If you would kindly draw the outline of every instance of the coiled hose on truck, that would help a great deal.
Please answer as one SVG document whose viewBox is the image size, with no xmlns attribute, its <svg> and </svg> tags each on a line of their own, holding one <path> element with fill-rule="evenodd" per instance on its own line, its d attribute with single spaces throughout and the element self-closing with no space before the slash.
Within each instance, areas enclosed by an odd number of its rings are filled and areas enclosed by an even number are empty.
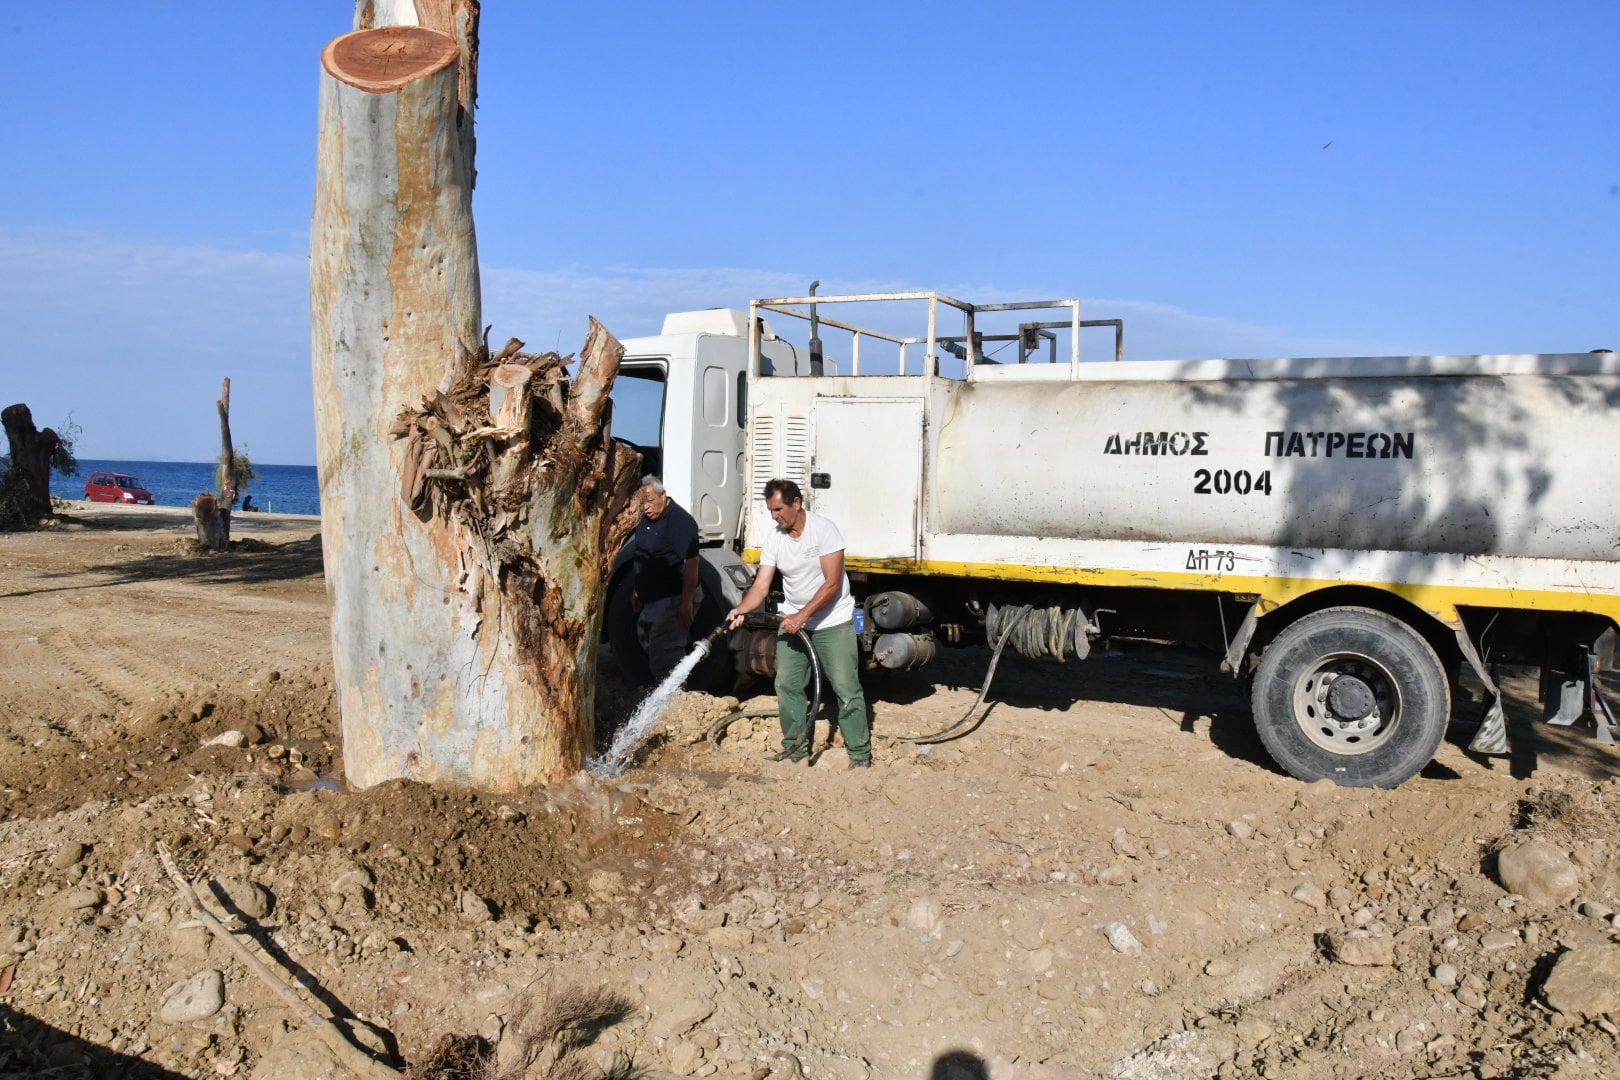
<svg viewBox="0 0 1620 1080">
<path fill-rule="evenodd" d="M 1002 653 L 1014 633 L 1035 610 L 1029 604 L 1018 608 L 998 608 L 992 605 L 987 620 L 987 628 L 993 623 L 999 630 L 987 673 L 975 701 L 960 719 L 948 727 L 927 735 L 897 737 L 900 742 L 929 745 L 950 741 L 972 732 L 984 718 L 969 724 L 987 695 Z M 719 738 L 730 724 L 740 719 L 779 716 L 779 709 L 771 706 L 757 706 L 736 710 L 723 716 L 708 730 L 707 738 L 711 746 L 718 747 Z M 803 747 L 808 750 L 814 734 L 815 721 L 819 710 L 819 662 L 806 633 L 800 630 L 810 651 L 814 670 L 815 690 L 807 719 Z M 1046 626 L 1048 610 L 1058 613 L 1061 609 L 1041 609 L 1037 622 Z"/>
<path fill-rule="evenodd" d="M 999 639 L 1004 631 L 1012 631 L 1011 643 L 1017 652 L 1028 658 L 1065 660 L 1071 655 L 1084 659 L 1089 654 L 1090 644 L 1087 632 L 1092 624 L 1082 609 L 1056 606 L 1036 607 L 1030 604 L 1019 607 L 991 605 L 986 612 L 986 633 L 990 639 Z"/>
</svg>

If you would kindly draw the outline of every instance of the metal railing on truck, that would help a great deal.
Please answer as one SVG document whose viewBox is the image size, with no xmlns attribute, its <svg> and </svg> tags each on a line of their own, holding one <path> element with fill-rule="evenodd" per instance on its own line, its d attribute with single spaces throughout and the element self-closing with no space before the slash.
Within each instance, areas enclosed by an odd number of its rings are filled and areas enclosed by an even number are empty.
<svg viewBox="0 0 1620 1080">
<path fill-rule="evenodd" d="M 899 375 L 908 375 L 908 352 L 911 346 L 924 345 L 921 376 L 939 376 L 939 351 L 941 347 L 964 360 L 964 378 L 971 380 L 977 366 L 1001 362 L 986 359 L 979 350 L 984 342 L 1019 342 L 1019 364 L 1023 364 L 1046 343 L 1056 364 L 1056 330 L 1067 329 L 1071 331 L 1069 377 L 1078 380 L 1081 360 L 1080 332 L 1083 328 L 1110 327 L 1114 329 L 1114 361 L 1123 360 L 1123 321 L 1118 319 L 1086 320 L 1081 317 L 1081 300 L 1076 299 L 974 305 L 935 291 L 796 296 L 750 301 L 748 374 L 751 379 L 760 374 L 762 313 L 769 312 L 810 322 L 813 328 L 823 324 L 852 334 L 851 375 L 861 375 L 861 344 L 866 337 L 889 342 L 899 347 Z M 927 301 L 927 333 L 922 336 L 902 336 L 820 315 L 819 306 L 829 304 L 891 302 L 898 301 Z M 1061 309 L 1070 312 L 1068 320 L 1021 323 L 1017 333 L 978 333 L 975 324 L 978 316 L 986 313 Z M 967 322 L 961 335 L 939 334 L 940 305 L 960 311 Z"/>
</svg>

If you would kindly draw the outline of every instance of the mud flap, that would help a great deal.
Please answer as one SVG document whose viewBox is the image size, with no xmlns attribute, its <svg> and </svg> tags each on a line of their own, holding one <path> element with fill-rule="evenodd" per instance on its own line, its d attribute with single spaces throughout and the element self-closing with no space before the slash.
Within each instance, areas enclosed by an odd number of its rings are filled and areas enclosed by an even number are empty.
<svg viewBox="0 0 1620 1080">
<path fill-rule="evenodd" d="M 1460 650 L 1474 672 L 1484 685 L 1489 701 L 1481 726 L 1468 747 L 1469 751 L 1483 755 L 1504 756 L 1510 753 L 1501 692 L 1465 629 L 1459 625 L 1455 633 Z"/>
<path fill-rule="evenodd" d="M 1478 731 L 1468 747 L 1469 751 L 1485 755 L 1503 756 L 1509 754 L 1505 716 L 1500 693 L 1493 693 L 1483 721 Z"/>
</svg>

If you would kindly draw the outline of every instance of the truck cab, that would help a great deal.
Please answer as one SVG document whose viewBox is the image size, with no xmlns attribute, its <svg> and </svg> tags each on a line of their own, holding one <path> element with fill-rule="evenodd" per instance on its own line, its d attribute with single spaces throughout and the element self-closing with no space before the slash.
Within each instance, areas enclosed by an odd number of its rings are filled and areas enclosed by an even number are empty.
<svg viewBox="0 0 1620 1080">
<path fill-rule="evenodd" d="M 748 312 L 728 307 L 667 314 L 658 335 L 623 340 L 625 352 L 612 392 L 614 437 L 631 445 L 643 456 L 642 473 L 660 476 L 672 499 L 691 513 L 698 525 L 703 563 L 700 581 L 703 596 L 693 631 L 706 634 L 741 596 L 751 577 L 737 551 L 747 494 L 744 465 L 749 369 Z M 629 564 L 634 554 L 634 536 L 615 559 L 604 631 L 618 661 L 629 677 L 645 679 L 648 668 L 634 631 L 635 615 L 630 609 Z M 809 354 L 778 337 L 761 319 L 760 376 L 810 374 Z M 721 649 L 694 677 L 694 685 L 717 685 L 730 658 Z"/>
</svg>

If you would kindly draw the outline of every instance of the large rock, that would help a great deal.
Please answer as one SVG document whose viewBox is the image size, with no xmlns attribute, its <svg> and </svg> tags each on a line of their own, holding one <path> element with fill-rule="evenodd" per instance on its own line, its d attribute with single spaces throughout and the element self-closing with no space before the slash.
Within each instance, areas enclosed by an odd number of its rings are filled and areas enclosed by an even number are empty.
<svg viewBox="0 0 1620 1080">
<path fill-rule="evenodd" d="M 354 1080 L 354 1074 L 339 1061 L 336 1055 L 321 1039 L 306 1031 L 293 1031 L 280 1038 L 260 1061 L 249 1080 Z"/>
<path fill-rule="evenodd" d="M 1322 948 L 1330 960 L 1353 966 L 1391 966 L 1395 960 L 1394 938 L 1389 935 L 1361 929 L 1337 928 L 1321 934 Z"/>
<path fill-rule="evenodd" d="M 189 979 L 174 984 L 164 994 L 160 1014 L 161 1021 L 173 1024 L 188 1023 L 206 1019 L 218 1012 L 224 1003 L 224 985 L 222 972 L 206 968 Z"/>
<path fill-rule="evenodd" d="M 1620 946 L 1605 944 L 1579 947 L 1559 957 L 1541 989 L 1548 1005 L 1560 1014 L 1589 1020 L 1604 1016 L 1620 1018 Z"/>
<path fill-rule="evenodd" d="M 1497 863 L 1499 880 L 1504 888 L 1538 904 L 1557 906 L 1569 903 L 1578 895 L 1580 884 L 1579 873 L 1565 852 L 1547 841 L 1532 839 L 1506 847 L 1499 853 Z"/>
<path fill-rule="evenodd" d="M 219 877 L 214 880 L 216 896 L 221 894 L 231 908 L 248 918 L 261 921 L 270 915 L 274 902 L 268 891 L 254 882 L 232 877 Z"/>
</svg>

